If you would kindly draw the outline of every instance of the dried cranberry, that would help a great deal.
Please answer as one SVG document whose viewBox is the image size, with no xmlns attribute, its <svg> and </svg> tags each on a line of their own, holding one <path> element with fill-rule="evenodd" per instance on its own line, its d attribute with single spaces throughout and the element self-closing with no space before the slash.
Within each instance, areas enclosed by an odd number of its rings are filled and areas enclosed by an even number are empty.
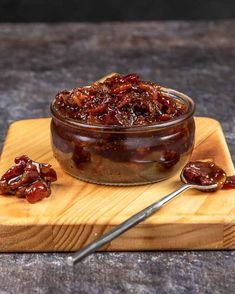
<svg viewBox="0 0 235 294">
<path fill-rule="evenodd" d="M 32 204 L 37 202 L 49 196 L 51 192 L 49 186 L 48 188 L 47 184 L 41 181 L 36 181 L 25 190 L 26 200 L 27 198 L 28 202 L 32 203 Z"/>
<path fill-rule="evenodd" d="M 43 163 L 39 163 L 32 160 L 25 155 L 18 157 L 15 160 L 16 165 L 10 168 L 2 177 L 0 181 L 0 193 L 4 195 L 15 195 L 18 197 L 25 197 L 30 203 L 34 203 L 44 198 L 49 196 L 51 192 L 50 187 L 50 183 L 56 181 L 57 177 L 56 172 L 52 169 L 51 165 Z"/>
</svg>

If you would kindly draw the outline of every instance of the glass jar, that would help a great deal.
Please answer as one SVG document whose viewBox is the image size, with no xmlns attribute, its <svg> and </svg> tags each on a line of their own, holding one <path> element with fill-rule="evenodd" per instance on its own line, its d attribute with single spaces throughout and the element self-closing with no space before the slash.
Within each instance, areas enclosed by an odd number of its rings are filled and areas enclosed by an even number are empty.
<svg viewBox="0 0 235 294">
<path fill-rule="evenodd" d="M 65 172 L 81 180 L 98 184 L 111 185 L 136 185 L 152 183 L 166 179 L 172 176 L 184 166 L 189 159 L 193 149 L 195 134 L 195 125 L 193 116 L 195 109 L 195 104 L 189 97 L 177 91 L 167 88 L 160 88 L 165 95 L 181 101 L 187 106 L 187 112 L 181 116 L 166 122 L 141 126 L 128 127 L 118 126 L 113 126 L 91 125 L 79 122 L 75 120 L 62 117 L 54 108 L 54 101 L 51 105 L 52 120 L 51 123 L 51 139 L 53 152 L 55 157 L 58 161 Z"/>
</svg>

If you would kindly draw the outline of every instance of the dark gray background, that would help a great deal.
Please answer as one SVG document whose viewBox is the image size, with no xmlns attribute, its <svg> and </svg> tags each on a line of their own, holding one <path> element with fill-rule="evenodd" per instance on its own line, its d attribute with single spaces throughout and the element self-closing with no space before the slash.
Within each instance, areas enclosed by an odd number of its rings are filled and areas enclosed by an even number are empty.
<svg viewBox="0 0 235 294">
<path fill-rule="evenodd" d="M 192 19 L 196 20 L 201 19 L 214 19 L 235 18 L 235 0 L 98 0 L 11 0 L 0 0 L 0 21 L 5 22 L 37 22 L 81 21 L 111 21 L 134 20 L 150 20 L 173 19 Z"/>
</svg>

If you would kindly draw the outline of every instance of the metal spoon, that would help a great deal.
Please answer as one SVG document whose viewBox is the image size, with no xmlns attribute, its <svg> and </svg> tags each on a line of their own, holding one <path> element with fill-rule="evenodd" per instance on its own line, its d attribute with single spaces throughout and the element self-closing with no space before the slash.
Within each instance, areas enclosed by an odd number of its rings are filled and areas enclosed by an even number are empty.
<svg viewBox="0 0 235 294">
<path fill-rule="evenodd" d="M 181 174 L 181 178 L 184 184 L 175 191 L 169 194 L 137 213 L 120 224 L 109 232 L 108 232 L 93 242 L 89 244 L 76 253 L 70 254 L 67 258 L 67 262 L 69 265 L 73 265 L 91 253 L 95 251 L 104 245 L 108 243 L 126 231 L 144 220 L 160 209 L 164 205 L 171 200 L 183 192 L 192 189 L 196 189 L 202 191 L 207 191 L 209 192 L 217 190 L 217 183 L 212 185 L 205 186 L 192 184 L 188 183 L 187 182 L 182 173 Z"/>
</svg>

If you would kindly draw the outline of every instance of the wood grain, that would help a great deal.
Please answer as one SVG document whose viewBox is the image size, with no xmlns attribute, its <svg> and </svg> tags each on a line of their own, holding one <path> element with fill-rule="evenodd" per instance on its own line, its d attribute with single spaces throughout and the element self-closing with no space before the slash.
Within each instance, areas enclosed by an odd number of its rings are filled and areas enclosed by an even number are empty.
<svg viewBox="0 0 235 294">
<path fill-rule="evenodd" d="M 77 250 L 140 210 L 177 188 L 180 184 L 179 174 L 169 180 L 154 184 L 135 187 L 112 187 L 90 184 L 77 180 L 63 172 L 54 158 L 51 152 L 49 127 L 50 119 L 35 119 L 15 122 L 11 126 L 8 132 L 0 163 L 0 174 L 12 165 L 14 158 L 21 154 L 27 154 L 37 161 L 48 162 L 54 166 L 58 174 L 58 181 L 52 187 L 52 196 L 34 205 L 29 204 L 26 200 L 13 197 L 0 196 L 0 252 L 25 251 L 70 251 Z M 170 203 L 148 219 L 110 243 L 103 250 L 129 250 L 184 249 L 230 249 L 235 248 L 235 190 L 229 190 L 212 193 L 202 193 L 195 191 L 189 191 Z M 228 149 L 219 123 L 213 119 L 205 118 L 196 118 L 196 145 L 191 159 L 211 159 L 223 167 L 230 174 L 234 173 L 234 169 Z"/>
</svg>

